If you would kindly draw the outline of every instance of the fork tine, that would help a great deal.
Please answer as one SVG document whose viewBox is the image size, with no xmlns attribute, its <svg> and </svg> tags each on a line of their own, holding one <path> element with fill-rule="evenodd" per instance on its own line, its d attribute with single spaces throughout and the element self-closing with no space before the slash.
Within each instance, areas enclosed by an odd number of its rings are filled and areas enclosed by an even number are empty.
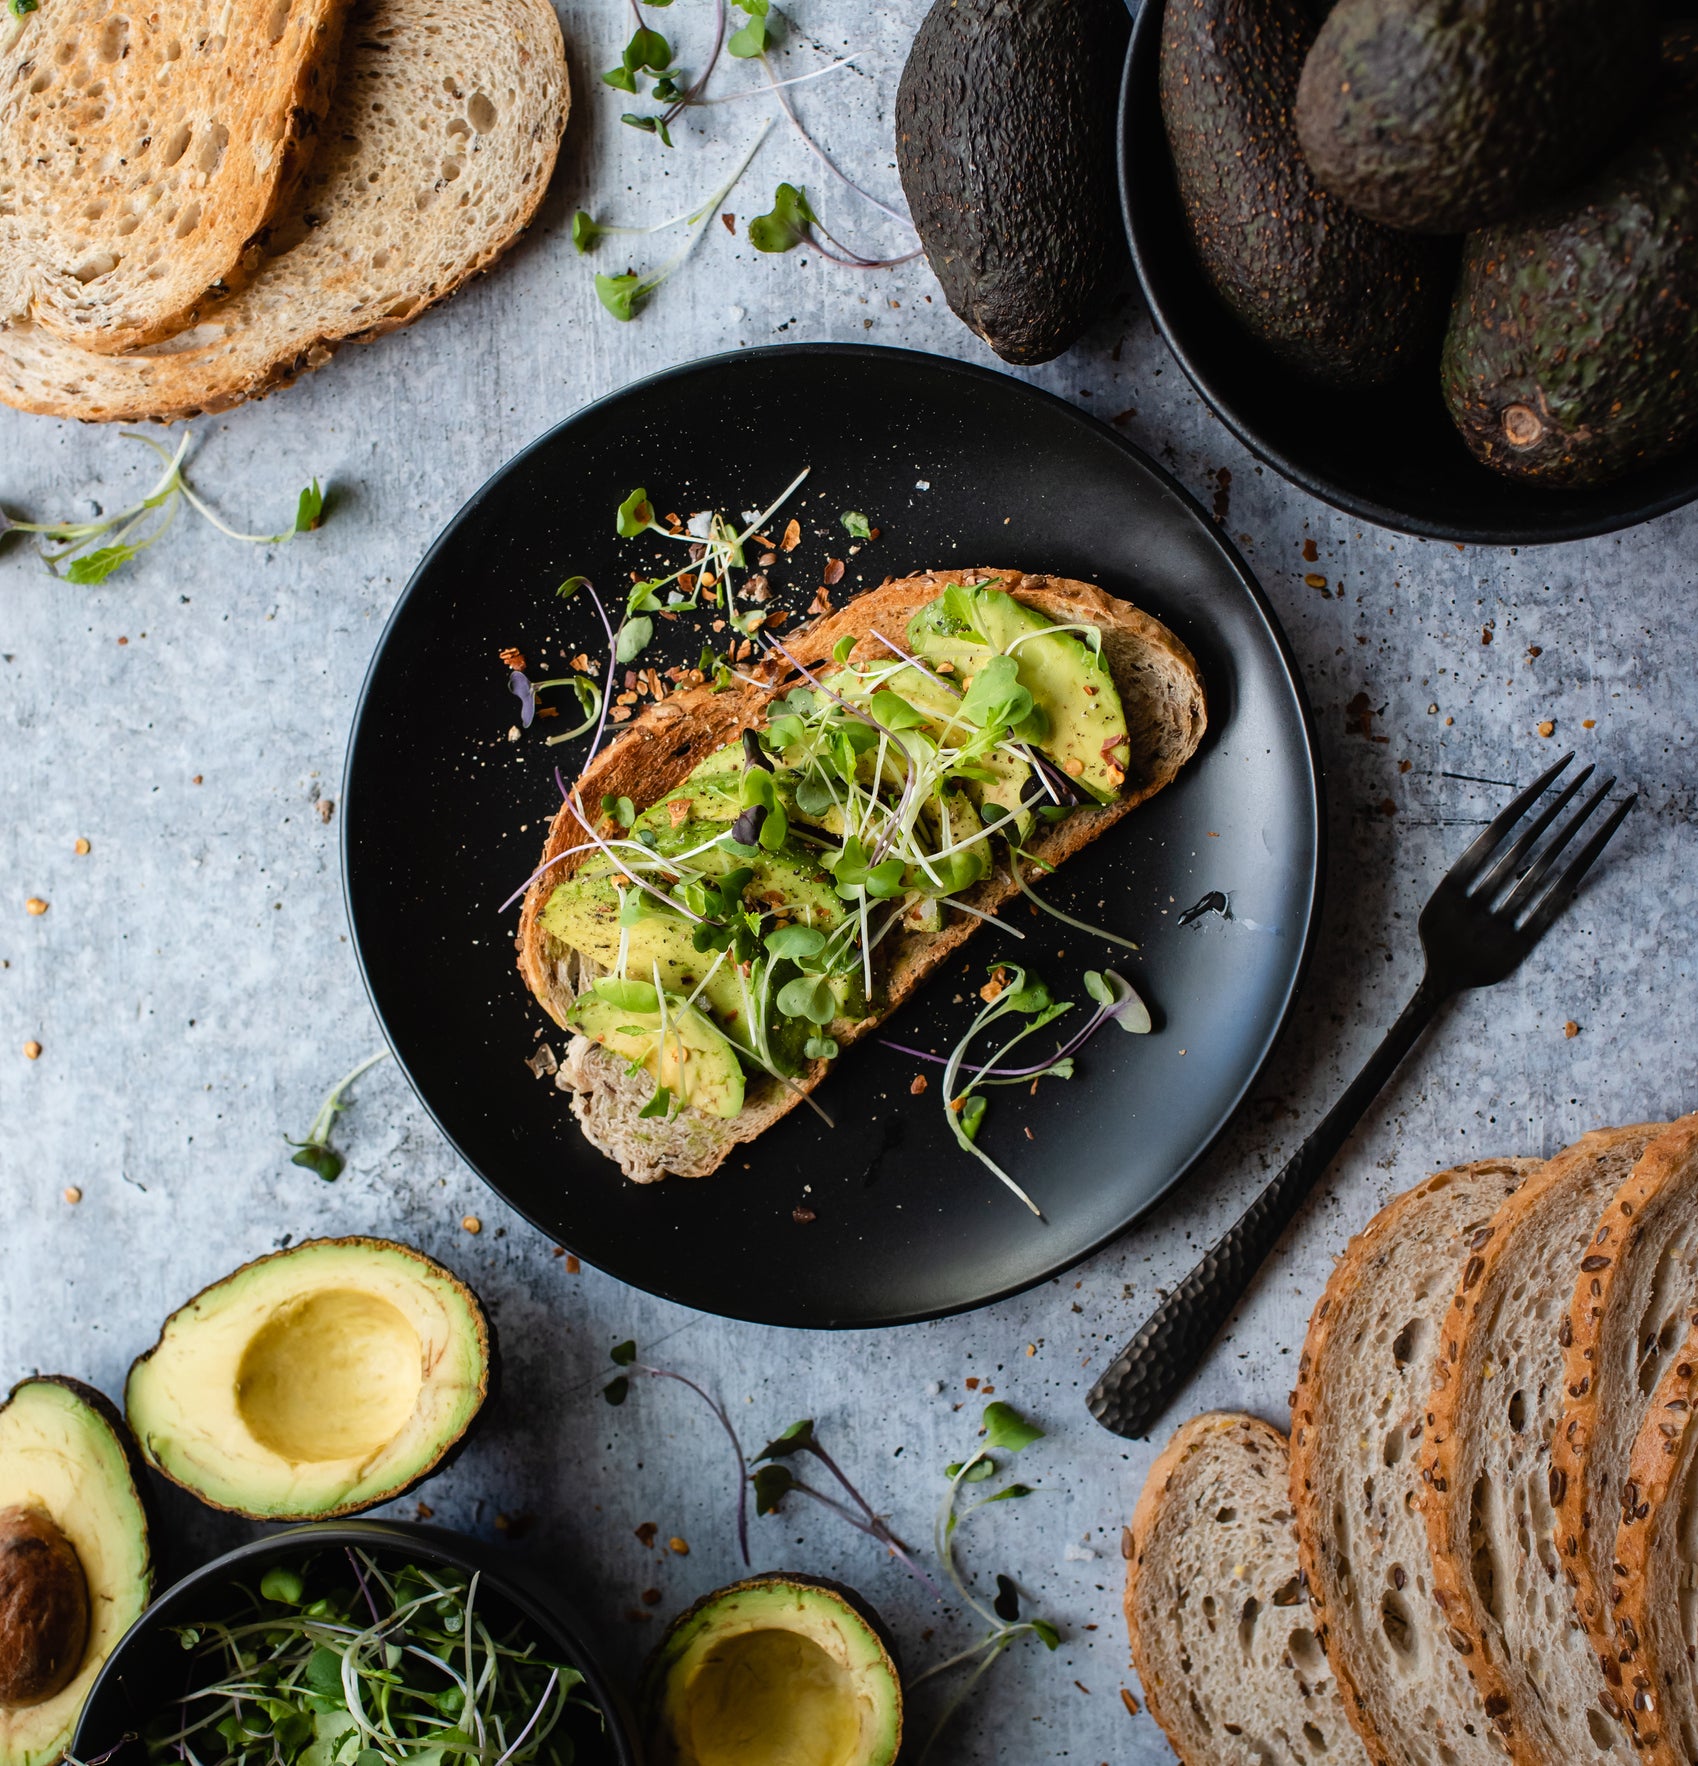
<svg viewBox="0 0 1698 1766">
<path fill-rule="evenodd" d="M 1618 806 L 1566 869 L 1549 888 L 1533 910 L 1522 930 L 1525 937 L 1537 941 L 1567 905 L 1585 874 L 1598 857 L 1637 802 L 1638 793 L 1634 793 Z"/>
<path fill-rule="evenodd" d="M 1500 912 L 1513 920 L 1531 905 L 1540 892 L 1540 887 L 1560 854 L 1591 816 L 1605 801 L 1615 782 L 1612 775 L 1590 794 L 1578 811 L 1556 835 L 1504 902 Z"/>
<path fill-rule="evenodd" d="M 1575 757 L 1571 750 L 1512 800 L 1469 847 L 1447 874 L 1446 881 L 1466 885 L 1518 821 Z"/>
<path fill-rule="evenodd" d="M 1506 884 L 1514 878 L 1521 863 L 1532 850 L 1538 839 L 1593 774 L 1596 768 L 1588 763 L 1564 788 L 1517 839 L 1470 893 L 1486 904 Z"/>
</svg>

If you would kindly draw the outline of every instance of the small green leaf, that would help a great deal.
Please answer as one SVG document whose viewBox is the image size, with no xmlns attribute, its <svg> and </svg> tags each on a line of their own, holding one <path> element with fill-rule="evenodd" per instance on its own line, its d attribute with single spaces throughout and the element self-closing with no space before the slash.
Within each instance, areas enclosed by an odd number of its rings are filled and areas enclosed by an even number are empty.
<svg viewBox="0 0 1698 1766">
<path fill-rule="evenodd" d="M 1008 1404 L 997 1399 L 985 1408 L 982 1418 L 987 1447 L 1013 1452 L 1021 1451 L 1043 1437 L 1044 1431 L 1027 1422 Z"/>
<path fill-rule="evenodd" d="M 673 145 L 667 126 L 663 118 L 659 116 L 627 112 L 622 114 L 621 121 L 630 127 L 659 136 L 664 145 L 669 147 Z"/>
<path fill-rule="evenodd" d="M 827 943 L 824 934 L 814 928 L 798 924 L 781 927 L 769 934 L 765 940 L 768 953 L 777 958 L 791 958 L 803 962 L 818 955 Z"/>
<path fill-rule="evenodd" d="M 67 580 L 73 584 L 90 585 L 102 583 L 117 570 L 140 554 L 141 547 L 137 545 L 119 544 L 100 548 L 72 561 L 66 573 Z"/>
<path fill-rule="evenodd" d="M 758 1515 L 767 1515 L 777 1511 L 783 1499 L 795 1486 L 796 1481 L 788 1467 L 782 1464 L 767 1464 L 761 1466 L 752 1476 Z"/>
<path fill-rule="evenodd" d="M 261 1578 L 260 1593 L 264 1599 L 285 1605 L 298 1606 L 301 1602 L 304 1591 L 303 1579 L 295 1570 L 285 1565 L 273 1565 Z"/>
<path fill-rule="evenodd" d="M 759 55 L 772 39 L 772 31 L 769 19 L 770 0 L 735 0 L 739 8 L 749 15 L 746 23 L 730 36 L 727 46 L 730 55 L 739 58 L 752 58 Z"/>
<path fill-rule="evenodd" d="M 326 1143 L 288 1143 L 300 1148 L 292 1157 L 291 1164 L 311 1170 L 326 1182 L 333 1182 L 340 1176 L 345 1164 L 344 1158 Z"/>
<path fill-rule="evenodd" d="M 614 1346 L 610 1352 L 610 1359 L 617 1365 L 622 1367 L 629 1366 L 635 1361 L 638 1352 L 635 1340 L 629 1339 Z"/>
<path fill-rule="evenodd" d="M 625 621 L 616 635 L 615 654 L 618 663 L 627 664 L 634 660 L 648 645 L 652 639 L 654 630 L 653 619 L 644 615 Z"/>
<path fill-rule="evenodd" d="M 788 1427 L 755 1456 L 755 1463 L 784 1458 L 798 1452 L 814 1448 L 816 1446 L 813 1419 L 801 1419 Z"/>
<path fill-rule="evenodd" d="M 646 1015 L 659 1012 L 659 998 L 654 988 L 649 983 L 603 976 L 593 983 L 593 991 L 598 997 L 620 1010 Z"/>
<path fill-rule="evenodd" d="M 634 822 L 636 814 L 633 802 L 629 797 L 604 794 L 601 800 L 601 807 L 604 814 L 613 818 L 620 827 L 629 831 Z"/>
<path fill-rule="evenodd" d="M 996 1573 L 997 1594 L 993 1602 L 993 1612 L 1006 1624 L 1015 1623 L 1019 1617 L 1019 1602 L 1018 1591 L 1012 1579 L 1003 1573 Z"/>
<path fill-rule="evenodd" d="M 574 246 L 580 254 L 587 253 L 593 250 L 603 235 L 604 230 L 588 212 L 581 209 L 575 212 L 572 228 L 572 238 Z"/>
<path fill-rule="evenodd" d="M 963 1484 L 970 1484 L 982 1482 L 994 1475 L 996 1468 L 995 1463 L 988 1455 L 969 1462 L 956 1462 L 946 1467 L 946 1476 L 952 1479 L 959 1477 Z M 963 1465 L 967 1468 L 963 1476 Z"/>
<path fill-rule="evenodd" d="M 634 94 L 637 90 L 634 73 L 627 67 L 622 66 L 605 72 L 601 76 L 602 81 L 611 87 Z"/>
<path fill-rule="evenodd" d="M 971 1093 L 965 1097 L 958 1113 L 961 1129 L 969 1141 L 975 1141 L 987 1107 L 985 1098 L 977 1093 Z"/>
<path fill-rule="evenodd" d="M 1030 1628 L 1051 1651 L 1057 1650 L 1061 1640 L 1059 1630 L 1051 1622 L 1040 1618 L 1029 1621 Z"/>
<path fill-rule="evenodd" d="M 645 1119 L 666 1118 L 670 1112 L 672 1105 L 672 1095 L 669 1088 L 660 1085 L 651 1100 L 638 1111 L 639 1118 Z"/>
<path fill-rule="evenodd" d="M 558 586 L 555 592 L 561 599 L 570 599 L 580 590 L 589 586 L 589 579 L 580 575 L 575 575 L 567 578 Z"/>
<path fill-rule="evenodd" d="M 808 236 L 808 226 L 818 220 L 808 202 L 805 190 L 786 182 L 778 185 L 771 210 L 750 220 L 747 231 L 749 240 L 757 250 L 768 253 L 784 253 L 804 242 Z"/>
<path fill-rule="evenodd" d="M 321 1646 L 314 1649 L 308 1659 L 303 1676 L 306 1684 L 314 1691 L 326 1696 L 338 1696 L 342 1693 L 341 1656 L 336 1650 Z"/>
<path fill-rule="evenodd" d="M 671 48 L 664 36 L 646 27 L 639 26 L 625 47 L 622 59 L 624 68 L 634 70 L 648 69 L 658 74 L 663 73 L 669 68 L 672 57 Z"/>
<path fill-rule="evenodd" d="M 840 516 L 840 523 L 852 538 L 865 541 L 872 538 L 871 524 L 866 516 L 858 511 L 845 511 Z"/>
<path fill-rule="evenodd" d="M 874 718 L 888 729 L 898 731 L 920 727 L 928 721 L 926 715 L 896 693 L 888 690 L 879 690 L 872 695 L 869 708 Z"/>
<path fill-rule="evenodd" d="M 1032 1487 L 1019 1482 L 1007 1486 L 983 1500 L 984 1505 L 1003 1501 L 1023 1498 L 1034 1493 Z"/>
<path fill-rule="evenodd" d="M 616 515 L 616 532 L 620 538 L 636 538 L 655 525 L 653 506 L 647 496 L 646 489 L 639 487 L 631 492 L 619 505 Z"/>
<path fill-rule="evenodd" d="M 299 534 L 315 531 L 321 524 L 325 505 L 325 498 L 318 479 L 314 478 L 310 485 L 300 492 L 292 533 Z"/>
<path fill-rule="evenodd" d="M 838 1041 L 828 1036 L 816 1034 L 808 1037 L 804 1045 L 804 1054 L 809 1059 L 834 1060 L 840 1052 Z"/>
<path fill-rule="evenodd" d="M 791 1018 L 804 1019 L 823 1026 L 829 1024 L 837 1014 L 836 1000 L 829 983 L 816 977 L 804 975 L 792 980 L 779 990 L 776 1003 L 780 1012 Z"/>
<path fill-rule="evenodd" d="M 13 17 L 21 18 L 38 9 L 39 0 L 8 0 L 9 9 Z"/>
<path fill-rule="evenodd" d="M 825 780 L 815 775 L 801 781 L 796 790 L 796 801 L 798 809 L 806 816 L 821 816 L 828 812 L 836 801 L 833 791 Z"/>
<path fill-rule="evenodd" d="M 846 633 L 835 643 L 832 654 L 834 662 L 840 667 L 847 664 L 855 648 L 857 640 L 854 634 Z"/>
<path fill-rule="evenodd" d="M 618 319 L 627 322 L 631 321 L 652 289 L 650 285 L 633 271 L 616 276 L 609 276 L 599 273 L 595 276 L 595 290 L 604 307 Z"/>
<path fill-rule="evenodd" d="M 1086 971 L 1084 977 L 1085 989 L 1092 999 L 1102 1006 L 1109 1007 L 1113 1005 L 1115 996 L 1112 989 L 1101 973 L 1096 971 Z"/>
<path fill-rule="evenodd" d="M 608 1404 L 616 1407 L 622 1405 L 628 1396 L 630 1383 L 627 1376 L 621 1375 L 616 1377 L 603 1388 L 602 1396 Z"/>
</svg>

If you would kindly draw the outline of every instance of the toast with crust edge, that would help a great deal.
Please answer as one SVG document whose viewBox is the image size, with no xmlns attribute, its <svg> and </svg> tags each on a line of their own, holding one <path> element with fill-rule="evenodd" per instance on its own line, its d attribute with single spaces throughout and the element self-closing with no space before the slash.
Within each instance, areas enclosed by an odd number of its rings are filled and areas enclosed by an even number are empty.
<svg viewBox="0 0 1698 1766">
<path fill-rule="evenodd" d="M 1080 621 L 1096 625 L 1125 710 L 1129 751 L 1126 784 L 1115 803 L 1082 809 L 1033 835 L 1026 848 L 1053 866 L 1070 856 L 1172 780 L 1199 745 L 1207 722 L 1203 682 L 1188 648 L 1160 622 L 1091 584 L 1010 570 L 978 568 L 889 580 L 785 639 L 786 648 L 810 667 L 828 660 L 839 638 L 854 636 L 859 661 L 887 654 L 869 634 L 876 628 L 900 641 L 910 615 L 952 582 L 979 581 L 1008 592 L 1057 622 Z M 687 1109 L 669 1120 L 641 1120 L 637 1113 L 655 1089 L 647 1074 L 627 1075 L 624 1062 L 574 1035 L 560 1074 L 586 1137 L 637 1181 L 707 1174 L 801 1101 L 830 1070 L 828 1061 L 808 1062 L 791 1087 L 754 1083 L 740 1116 L 726 1121 Z M 769 661 L 750 671 L 771 686 L 744 685 L 716 694 L 706 687 L 691 688 L 648 706 L 596 758 L 580 782 L 585 802 L 597 805 L 603 795 L 628 796 L 640 812 L 680 784 L 701 761 L 762 721 L 771 698 L 794 682 L 786 665 Z M 561 1026 L 586 974 L 576 953 L 543 931 L 540 915 L 555 887 L 576 869 L 582 858 L 564 860 L 527 890 L 516 941 L 520 971 L 541 1004 Z M 979 924 L 963 916 L 933 934 L 893 934 L 884 970 L 885 1005 L 870 1017 L 829 1027 L 841 1046 L 876 1029 Z M 962 898 L 987 913 L 1016 892 L 1016 884 L 1002 866 Z M 563 804 L 553 819 L 540 863 L 584 841 L 575 815 Z"/>
<path fill-rule="evenodd" d="M 1187 1766 L 1366 1766 L 1367 1755 L 1350 1727 L 1304 1601 L 1289 1497 L 1286 1438 L 1260 1418 L 1215 1411 L 1182 1424 L 1149 1470 L 1123 1545 L 1128 1560 L 1124 1604 L 1132 1655 L 1150 1712 Z"/>
<path fill-rule="evenodd" d="M 1300 1554 L 1317 1629 L 1354 1727 L 1375 1760 L 1389 1766 L 1500 1766 L 1505 1756 L 1433 1594 L 1425 1524 L 1411 1506 L 1420 1489 L 1419 1457 L 1425 1407 L 1445 1313 L 1468 1258 L 1490 1242 L 1496 1210 L 1542 1162 L 1514 1158 L 1472 1162 L 1437 1174 L 1391 1200 L 1347 1246 L 1311 1316 L 1292 1399 L 1291 1490 Z"/>
<path fill-rule="evenodd" d="M 1428 1528 L 1435 1592 L 1491 1720 L 1516 1766 L 1582 1760 L 1626 1766 L 1636 1757 L 1625 1715 L 1601 1672 L 1574 1606 L 1557 1552 L 1557 1520 L 1550 1502 L 1550 1447 L 1562 1396 L 1562 1343 L 1575 1273 L 1604 1211 L 1646 1147 L 1668 1125 L 1644 1124 L 1590 1133 L 1543 1165 L 1494 1215 L 1492 1239 L 1468 1258 L 1446 1316 L 1425 1419 L 1421 1504 Z"/>
<path fill-rule="evenodd" d="M 1666 1360 L 1698 1323 L 1698 1116 L 1687 1116 L 1650 1144 L 1605 1211 L 1578 1270 L 1570 1310 L 1562 1412 L 1552 1446 L 1552 1489 L 1556 1499 L 1563 1569 L 1574 1585 L 1576 1608 L 1631 1724 L 1637 1729 L 1644 1714 L 1620 1693 L 1611 1600 L 1615 1546 L 1629 1464 Z"/>
</svg>

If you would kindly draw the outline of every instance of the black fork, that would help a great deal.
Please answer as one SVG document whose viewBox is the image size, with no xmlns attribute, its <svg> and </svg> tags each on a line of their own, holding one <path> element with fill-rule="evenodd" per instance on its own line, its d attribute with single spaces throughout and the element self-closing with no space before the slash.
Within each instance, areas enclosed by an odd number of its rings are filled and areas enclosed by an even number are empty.
<svg viewBox="0 0 1698 1766">
<path fill-rule="evenodd" d="M 1574 759 L 1572 752 L 1548 769 L 1498 815 L 1443 878 L 1419 917 L 1426 968 L 1415 994 L 1355 1080 L 1282 1170 L 1156 1311 L 1092 1389 L 1087 1400 L 1091 1414 L 1110 1431 L 1126 1437 L 1144 1436 L 1191 1376 L 1285 1229 L 1379 1091 L 1445 1002 L 1460 992 L 1506 979 L 1551 926 L 1637 800 L 1634 793 L 1613 810 L 1563 868 L 1552 873 L 1557 860 L 1605 801 L 1616 779 L 1604 779 L 1534 857 L 1535 845 L 1592 777 L 1593 767 L 1585 766 L 1518 834 L 1517 827 Z"/>
</svg>

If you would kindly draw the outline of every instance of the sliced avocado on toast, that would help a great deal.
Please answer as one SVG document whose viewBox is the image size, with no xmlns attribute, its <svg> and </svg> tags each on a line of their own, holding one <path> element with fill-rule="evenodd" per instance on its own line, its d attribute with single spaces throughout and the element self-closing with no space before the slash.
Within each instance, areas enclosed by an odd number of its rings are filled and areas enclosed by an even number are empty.
<svg viewBox="0 0 1698 1766">
<path fill-rule="evenodd" d="M 406 1246 L 370 1238 L 310 1240 L 249 1263 L 199 1294 L 166 1319 L 158 1341 L 130 1370 L 125 1394 L 129 1425 L 150 1464 L 208 1504 L 259 1519 L 315 1519 L 350 1514 L 398 1496 L 436 1469 L 464 1437 L 489 1391 L 492 1358 L 490 1328 L 475 1294 L 439 1264 Z"/>
<path fill-rule="evenodd" d="M 122 1417 L 100 1393 L 70 1378 L 37 1376 L 16 1386 L 0 1409 L 0 1766 L 53 1766 L 65 1753 L 93 1681 L 116 1644 L 149 1603 L 154 1573 L 141 1467 Z"/>
<path fill-rule="evenodd" d="M 887 1632 L 869 1606 L 851 1590 L 825 1579 L 777 1573 L 743 1580 L 703 1597 L 669 1627 L 645 1671 L 642 1694 L 651 1766 L 892 1766 L 901 1748 L 902 1688 Z"/>
</svg>

